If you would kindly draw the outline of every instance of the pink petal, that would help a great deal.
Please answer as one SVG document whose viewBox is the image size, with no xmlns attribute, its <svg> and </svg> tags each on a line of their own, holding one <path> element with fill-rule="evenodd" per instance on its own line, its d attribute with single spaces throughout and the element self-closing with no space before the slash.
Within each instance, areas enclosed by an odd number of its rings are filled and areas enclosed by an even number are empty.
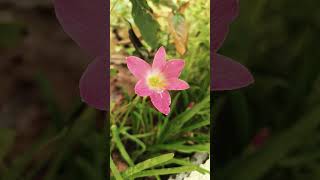
<svg viewBox="0 0 320 180">
<path fill-rule="evenodd" d="M 83 74 L 80 80 L 80 95 L 83 101 L 92 106 L 98 109 L 103 110 L 108 110 L 109 108 L 109 97 L 108 93 L 109 81 L 107 63 L 107 58 L 97 58 L 92 62 L 90 63 L 86 70 Z"/>
<path fill-rule="evenodd" d="M 154 60 L 152 66 L 153 69 L 157 69 L 162 70 L 166 64 L 166 52 L 164 48 L 165 47 L 160 47 L 156 53 L 154 57 Z"/>
<path fill-rule="evenodd" d="M 181 72 L 184 67 L 184 60 L 180 60 L 178 59 L 176 60 L 171 60 L 166 63 L 166 65 L 163 70 L 164 75 L 168 78 L 178 78 L 180 76 Z"/>
<path fill-rule="evenodd" d="M 144 80 L 143 81 L 142 79 L 138 81 L 135 86 L 135 93 L 140 96 L 149 96 L 151 95 L 153 91 L 150 90 L 146 84 Z"/>
<path fill-rule="evenodd" d="M 107 16 L 109 9 L 109 3 L 104 0 L 54 0 L 54 3 L 56 15 L 66 33 L 82 48 L 92 55 L 94 57 L 100 56 L 104 56 L 108 57 L 107 52 L 109 51 L 107 47 L 108 46 L 109 32 L 109 17 Z"/>
<path fill-rule="evenodd" d="M 227 34 L 229 25 L 235 18 L 238 14 L 239 10 L 239 5 L 238 0 L 216 0 L 211 3 L 212 7 L 211 6 L 212 12 L 211 17 L 213 17 L 213 21 L 211 21 L 212 32 L 211 39 L 212 45 L 214 50 L 220 49 L 219 48 L 223 42 Z"/>
<path fill-rule="evenodd" d="M 169 90 L 184 90 L 189 88 L 189 87 L 188 83 L 184 81 L 177 78 L 169 78 L 171 79 L 167 79 L 167 82 L 168 84 L 166 88 Z"/>
<path fill-rule="evenodd" d="M 156 107 L 157 110 L 166 115 L 168 115 L 170 111 L 171 98 L 169 93 L 168 91 L 164 91 L 160 93 L 155 92 L 150 95 L 151 100 L 152 104 Z"/>
<path fill-rule="evenodd" d="M 231 90 L 241 88 L 249 85 L 254 82 L 254 80 L 251 74 L 246 67 L 245 67 L 239 63 L 232 60 L 231 59 L 221 55 L 215 54 L 213 58 L 213 61 L 211 75 L 211 90 Z"/>
<path fill-rule="evenodd" d="M 143 60 L 137 57 L 133 56 L 130 56 L 126 58 L 128 68 L 133 75 L 139 79 L 144 79 L 145 76 L 150 69 L 150 65 Z"/>
</svg>

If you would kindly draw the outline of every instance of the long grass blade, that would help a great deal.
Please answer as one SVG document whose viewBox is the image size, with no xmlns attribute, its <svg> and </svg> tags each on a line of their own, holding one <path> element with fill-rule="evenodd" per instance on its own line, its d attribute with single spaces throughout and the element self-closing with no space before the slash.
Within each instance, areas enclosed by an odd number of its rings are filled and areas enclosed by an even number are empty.
<svg viewBox="0 0 320 180">
<path fill-rule="evenodd" d="M 133 167 L 128 168 L 124 173 L 124 176 L 128 176 L 127 177 L 140 172 L 146 169 L 148 169 L 163 163 L 168 161 L 172 159 L 174 156 L 173 152 L 168 154 L 166 154 L 153 158 L 149 159 L 138 164 Z"/>
<path fill-rule="evenodd" d="M 119 136 L 119 132 L 116 126 L 114 125 L 112 125 L 111 128 L 112 136 L 114 137 L 112 137 L 121 155 L 124 159 L 129 165 L 130 166 L 134 166 L 134 164 L 132 160 L 126 150 Z"/>
</svg>

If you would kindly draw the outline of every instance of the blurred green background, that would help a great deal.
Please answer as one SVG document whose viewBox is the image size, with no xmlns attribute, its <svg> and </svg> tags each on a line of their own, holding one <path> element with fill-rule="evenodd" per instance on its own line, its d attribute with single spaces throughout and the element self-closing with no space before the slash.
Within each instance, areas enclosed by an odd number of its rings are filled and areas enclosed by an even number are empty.
<svg viewBox="0 0 320 180">
<path fill-rule="evenodd" d="M 106 163 L 107 155 L 107 144 L 105 129 L 105 114 L 89 108 L 80 101 L 78 83 L 82 73 L 91 60 L 63 31 L 55 16 L 51 1 L 41 0 L 20 1 L 10 0 L 2 0 L 0 4 L 0 109 L 0 180 L 31 180 L 43 179 L 47 180 L 66 179 L 77 179 L 82 180 L 93 179 L 98 180 L 107 177 Z"/>
<path fill-rule="evenodd" d="M 318 1 L 306 0 L 302 1 L 294 0 L 240 0 L 241 9 L 239 18 L 231 25 L 230 33 L 220 53 L 233 58 L 246 65 L 252 72 L 255 78 L 255 84 L 241 90 L 230 92 L 221 92 L 212 94 L 214 106 L 214 135 L 213 144 L 215 161 L 214 168 L 216 172 L 216 179 L 227 180 L 280 180 L 287 179 L 296 180 L 301 179 L 320 180 L 320 136 L 319 132 L 320 118 L 320 53 L 318 44 L 320 39 L 319 33 L 320 27 L 320 5 Z"/>
</svg>

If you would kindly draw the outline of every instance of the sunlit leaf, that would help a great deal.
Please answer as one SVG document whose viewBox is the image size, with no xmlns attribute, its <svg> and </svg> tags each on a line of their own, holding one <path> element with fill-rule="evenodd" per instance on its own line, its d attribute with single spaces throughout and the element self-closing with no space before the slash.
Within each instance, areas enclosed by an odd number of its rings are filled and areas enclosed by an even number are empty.
<svg viewBox="0 0 320 180">
<path fill-rule="evenodd" d="M 149 170 L 143 171 L 132 176 L 134 177 L 134 178 L 150 176 L 163 175 L 174 174 L 186 172 L 190 172 L 198 169 L 194 166 L 183 166 L 181 167 L 171 168 L 159 169 L 153 170 Z"/>
<path fill-rule="evenodd" d="M 184 153 L 202 152 L 210 152 L 210 143 L 207 143 L 203 144 L 192 145 L 174 144 L 168 144 L 154 145 L 151 149 L 163 150 L 176 151 Z"/>
<path fill-rule="evenodd" d="M 133 167 L 128 168 L 124 173 L 125 176 L 130 176 L 140 172 L 146 169 L 152 168 L 153 167 L 159 164 L 161 164 L 170 160 L 174 157 L 174 154 L 172 153 L 168 153 L 170 154 L 166 154 L 153 158 L 149 159 L 138 164 Z"/>
<path fill-rule="evenodd" d="M 150 8 L 145 0 L 131 0 L 132 4 L 132 15 L 135 23 L 139 29 L 144 40 L 154 49 L 158 48 L 159 43 L 159 39 L 158 35 L 160 28 L 160 27 L 157 21 L 156 21 L 152 15 L 151 8 Z"/>
<path fill-rule="evenodd" d="M 123 180 L 122 175 L 121 177 L 120 173 L 117 168 L 112 159 L 112 157 L 110 157 L 110 167 L 111 171 L 113 174 L 116 180 Z"/>
</svg>

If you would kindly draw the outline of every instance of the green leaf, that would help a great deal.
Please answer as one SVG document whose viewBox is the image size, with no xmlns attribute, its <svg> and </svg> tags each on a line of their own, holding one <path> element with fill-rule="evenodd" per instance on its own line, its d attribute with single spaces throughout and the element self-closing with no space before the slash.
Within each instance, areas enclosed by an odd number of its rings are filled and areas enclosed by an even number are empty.
<svg viewBox="0 0 320 180">
<path fill-rule="evenodd" d="M 154 49 L 158 48 L 159 44 L 159 35 L 158 35 L 160 28 L 160 26 L 157 21 L 153 18 L 151 8 L 150 8 L 145 0 L 131 0 L 132 4 L 132 15 L 135 23 L 139 29 L 144 40 Z"/>
<path fill-rule="evenodd" d="M 135 178 L 151 176 L 163 175 L 176 174 L 185 172 L 189 172 L 197 170 L 198 169 L 194 166 L 181 166 L 183 167 L 167 168 L 161 169 L 149 170 L 143 171 L 139 173 L 137 173 L 130 177 Z"/>
<path fill-rule="evenodd" d="M 161 164 L 170 160 L 174 157 L 174 154 L 172 153 L 168 153 L 170 154 L 166 154 L 153 158 L 149 159 L 140 163 L 139 163 L 136 165 L 127 169 L 124 173 L 125 174 L 123 175 L 128 177 L 140 172 L 146 169 L 148 169 L 160 164 Z"/>
<path fill-rule="evenodd" d="M 176 164 L 184 166 L 195 166 L 198 172 L 202 174 L 208 173 L 208 174 L 211 172 L 197 165 L 193 164 L 190 162 L 185 160 L 173 158 L 173 159 L 165 163 L 168 164 Z"/>
<path fill-rule="evenodd" d="M 120 133 L 122 134 L 128 138 L 129 139 L 133 141 L 141 147 L 141 151 L 140 149 L 138 152 L 139 155 L 143 153 L 146 149 L 146 147 L 145 142 L 144 144 L 141 140 L 134 136 L 130 134 L 125 131 Z"/>
<path fill-rule="evenodd" d="M 209 153 L 210 151 L 210 143 L 201 144 L 193 145 L 184 145 L 180 143 L 176 143 L 174 144 L 165 144 L 155 145 L 151 147 L 150 148 L 151 152 L 153 150 L 163 150 L 176 151 L 184 153 L 202 152 L 206 152 Z"/>
<path fill-rule="evenodd" d="M 173 119 L 169 126 L 167 131 L 165 131 L 164 136 L 162 140 L 162 142 L 164 142 L 170 137 L 174 136 L 178 133 L 180 133 L 182 128 L 184 124 L 191 120 L 192 120 L 193 117 L 203 109 L 206 107 L 210 108 L 209 107 L 210 103 L 210 96 L 207 96 L 199 103 L 194 106 L 190 109 L 185 111 L 177 116 L 177 117 Z"/>
<path fill-rule="evenodd" d="M 134 164 L 132 160 L 126 150 L 119 136 L 119 132 L 117 127 L 114 125 L 113 124 L 111 128 L 112 136 L 112 137 L 121 155 L 127 163 L 131 166 L 135 165 Z"/>
<path fill-rule="evenodd" d="M 111 171 L 113 174 L 116 180 L 123 180 L 122 175 L 121 177 L 120 173 L 115 165 L 113 160 L 111 156 L 110 158 L 110 165 Z"/>
<path fill-rule="evenodd" d="M 191 125 L 184 127 L 181 131 L 181 132 L 192 131 L 192 130 L 200 128 L 206 126 L 210 125 L 210 120 L 208 119 L 204 119 L 206 120 L 202 120 L 195 123 L 192 123 Z"/>
</svg>

